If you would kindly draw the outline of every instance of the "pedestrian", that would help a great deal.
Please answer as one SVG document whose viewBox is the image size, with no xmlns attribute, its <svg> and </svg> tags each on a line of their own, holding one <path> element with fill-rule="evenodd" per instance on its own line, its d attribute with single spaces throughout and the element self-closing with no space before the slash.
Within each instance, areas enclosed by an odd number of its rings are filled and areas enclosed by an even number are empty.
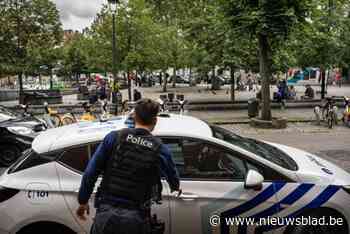
<svg viewBox="0 0 350 234">
<path fill-rule="evenodd" d="M 292 100 L 296 100 L 296 91 L 293 85 L 291 85 L 288 90 L 288 99 Z"/>
<path fill-rule="evenodd" d="M 98 100 L 97 89 L 97 85 L 96 87 L 95 83 L 91 83 L 90 87 L 89 88 L 89 100 L 90 104 L 95 104 Z"/>
<path fill-rule="evenodd" d="M 112 93 L 112 102 L 114 103 L 118 103 L 117 98 L 117 94 L 120 90 L 120 86 L 119 82 L 115 81 L 112 81 L 112 85 L 111 89 Z"/>
<path fill-rule="evenodd" d="M 105 82 L 101 81 L 100 81 L 98 85 L 97 92 L 99 100 L 102 101 L 106 99 L 107 99 L 106 87 Z"/>
<path fill-rule="evenodd" d="M 280 81 L 278 85 L 277 99 L 278 103 L 282 104 L 281 105 L 281 108 L 284 109 L 285 107 L 285 100 L 287 96 L 288 89 L 287 85 L 286 80 L 282 80 L 284 81 Z"/>
<path fill-rule="evenodd" d="M 339 87 L 340 89 L 342 85 L 342 77 L 340 72 L 338 70 L 336 73 L 335 79 L 336 77 L 336 81 Z"/>
<path fill-rule="evenodd" d="M 102 174 L 102 180 L 95 198 L 96 215 L 91 230 L 91 234 L 112 234 L 116 233 L 145 234 L 151 233 L 151 226 L 150 219 L 151 215 L 150 206 L 152 198 L 158 201 L 161 199 L 161 175 L 164 176 L 169 184 L 171 192 L 177 191 L 181 194 L 179 187 L 179 179 L 175 164 L 170 153 L 169 149 L 151 134 L 157 122 L 157 117 L 159 110 L 159 105 L 150 99 L 142 99 L 137 104 L 134 110 L 135 129 L 127 128 L 118 131 L 114 131 L 108 134 L 95 152 L 86 169 L 83 176 L 78 196 L 78 201 L 80 205 L 76 212 L 79 219 L 85 221 L 86 217 L 89 213 L 89 207 L 88 203 L 98 177 Z"/>
<path fill-rule="evenodd" d="M 305 94 L 305 95 L 300 98 L 304 99 L 313 99 L 314 97 L 314 91 L 312 87 L 310 87 L 312 86 L 308 84 L 304 87 L 306 87 Z"/>
<path fill-rule="evenodd" d="M 253 90 L 253 81 L 250 74 L 248 74 L 247 83 L 246 83 L 248 87 L 248 90 L 249 92 Z"/>
<path fill-rule="evenodd" d="M 142 97 L 141 93 L 136 89 L 134 89 L 133 96 L 135 102 L 139 101 Z"/>
</svg>

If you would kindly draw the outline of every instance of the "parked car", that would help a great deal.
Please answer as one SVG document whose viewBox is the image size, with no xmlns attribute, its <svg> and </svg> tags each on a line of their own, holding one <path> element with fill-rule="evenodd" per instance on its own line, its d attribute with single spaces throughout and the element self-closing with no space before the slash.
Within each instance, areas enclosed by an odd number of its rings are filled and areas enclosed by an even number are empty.
<svg viewBox="0 0 350 234">
<path fill-rule="evenodd" d="M 163 204 L 155 205 L 152 209 L 165 223 L 165 234 L 221 233 L 251 233 L 314 233 L 323 234 L 336 233 L 347 234 L 349 229 L 350 213 L 350 175 L 335 165 L 312 154 L 288 146 L 245 138 L 217 126 L 212 126 L 194 117 L 162 114 L 153 133 L 163 141 L 171 151 L 180 175 L 182 194 L 170 193 L 169 185 L 163 180 Z M 75 216 L 78 207 L 77 194 L 81 183 L 82 175 L 92 155 L 106 134 L 114 130 L 119 130 L 126 127 L 126 117 L 118 117 L 113 120 L 101 123 L 95 122 L 79 123 L 45 131 L 34 140 L 32 148 L 24 152 L 22 158 L 0 176 L 0 216 L 0 233 L 48 233 L 52 234 L 89 233 L 95 213 L 93 197 L 89 202 L 90 214 L 85 222 L 80 220 Z M 313 220 L 322 217 L 342 220 L 342 225 L 326 226 L 291 225 L 237 226 L 227 227 L 224 221 L 219 222 L 218 217 L 222 220 L 234 217 L 277 218 L 295 218 L 302 217 Z"/>
<path fill-rule="evenodd" d="M 225 77 L 220 76 L 216 76 L 216 78 L 218 81 L 221 87 L 222 86 L 226 84 L 229 84 L 230 80 L 228 79 L 223 78 Z M 209 82 L 211 85 L 212 81 L 212 78 L 211 76 L 209 80 L 208 84 Z"/>
<path fill-rule="evenodd" d="M 32 140 L 42 131 L 47 129 L 44 123 L 38 119 L 32 116 L 26 116 L 16 112 L 10 110 L 4 106 L 0 106 L 0 166 L 7 167 L 16 161 L 21 155 L 22 151 L 31 147 Z"/>
<path fill-rule="evenodd" d="M 176 77 L 176 83 L 183 84 L 189 84 L 189 80 L 185 78 L 178 75 Z M 174 76 L 171 76 L 169 83 L 172 83 L 173 82 Z"/>
</svg>

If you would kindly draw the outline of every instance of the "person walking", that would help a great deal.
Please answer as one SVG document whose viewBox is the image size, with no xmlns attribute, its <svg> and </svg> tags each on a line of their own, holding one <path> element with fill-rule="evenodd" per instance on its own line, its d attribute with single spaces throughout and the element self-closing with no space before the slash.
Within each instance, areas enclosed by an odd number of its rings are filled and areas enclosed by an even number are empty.
<svg viewBox="0 0 350 234">
<path fill-rule="evenodd" d="M 155 102 L 149 99 L 142 99 L 136 105 L 133 116 L 135 123 L 135 128 L 126 128 L 119 131 L 114 131 L 108 134 L 95 152 L 86 169 L 83 176 L 78 196 L 78 201 L 80 205 L 76 212 L 79 219 L 84 221 L 89 213 L 89 207 L 88 203 L 98 177 L 102 175 L 102 181 L 98 189 L 95 200 L 96 214 L 91 230 L 91 234 L 110 234 L 115 233 L 124 234 L 135 233 L 142 234 L 151 233 L 150 216 L 150 202 L 152 198 L 158 201 L 161 199 L 161 183 L 160 178 L 163 174 L 170 186 L 171 192 L 177 191 L 181 194 L 178 174 L 169 149 L 156 138 L 151 133 L 156 126 L 159 109 L 159 105 Z"/>
<path fill-rule="evenodd" d="M 342 77 L 340 72 L 338 71 L 337 70 L 335 77 L 337 83 L 339 88 L 341 88 L 342 84 Z"/>
</svg>

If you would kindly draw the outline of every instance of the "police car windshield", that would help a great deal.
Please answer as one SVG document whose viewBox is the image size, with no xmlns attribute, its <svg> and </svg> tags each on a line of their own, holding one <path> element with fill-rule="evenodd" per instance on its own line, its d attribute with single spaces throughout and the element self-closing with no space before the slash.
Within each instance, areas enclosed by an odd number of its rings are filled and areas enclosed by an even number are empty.
<svg viewBox="0 0 350 234">
<path fill-rule="evenodd" d="M 285 153 L 279 149 L 269 144 L 252 139 L 242 137 L 231 132 L 227 130 L 217 126 L 211 126 L 212 131 L 214 137 L 239 147 L 243 149 L 253 153 L 258 156 L 262 157 L 282 167 L 293 171 L 297 170 L 297 165 L 293 159 Z"/>
</svg>

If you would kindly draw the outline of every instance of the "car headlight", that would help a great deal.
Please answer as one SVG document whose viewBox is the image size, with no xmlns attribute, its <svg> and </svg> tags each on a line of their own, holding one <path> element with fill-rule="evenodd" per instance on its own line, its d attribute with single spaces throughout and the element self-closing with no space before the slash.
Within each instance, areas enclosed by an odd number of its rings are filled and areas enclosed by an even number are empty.
<svg viewBox="0 0 350 234">
<path fill-rule="evenodd" d="M 349 195 L 350 193 L 350 185 L 346 186 L 343 186 L 344 191 L 346 191 Z"/>
<path fill-rule="evenodd" d="M 7 130 L 15 134 L 24 135 L 29 135 L 34 133 L 35 132 L 31 129 L 26 127 L 21 127 L 15 126 L 17 127 L 7 127 Z"/>
</svg>

